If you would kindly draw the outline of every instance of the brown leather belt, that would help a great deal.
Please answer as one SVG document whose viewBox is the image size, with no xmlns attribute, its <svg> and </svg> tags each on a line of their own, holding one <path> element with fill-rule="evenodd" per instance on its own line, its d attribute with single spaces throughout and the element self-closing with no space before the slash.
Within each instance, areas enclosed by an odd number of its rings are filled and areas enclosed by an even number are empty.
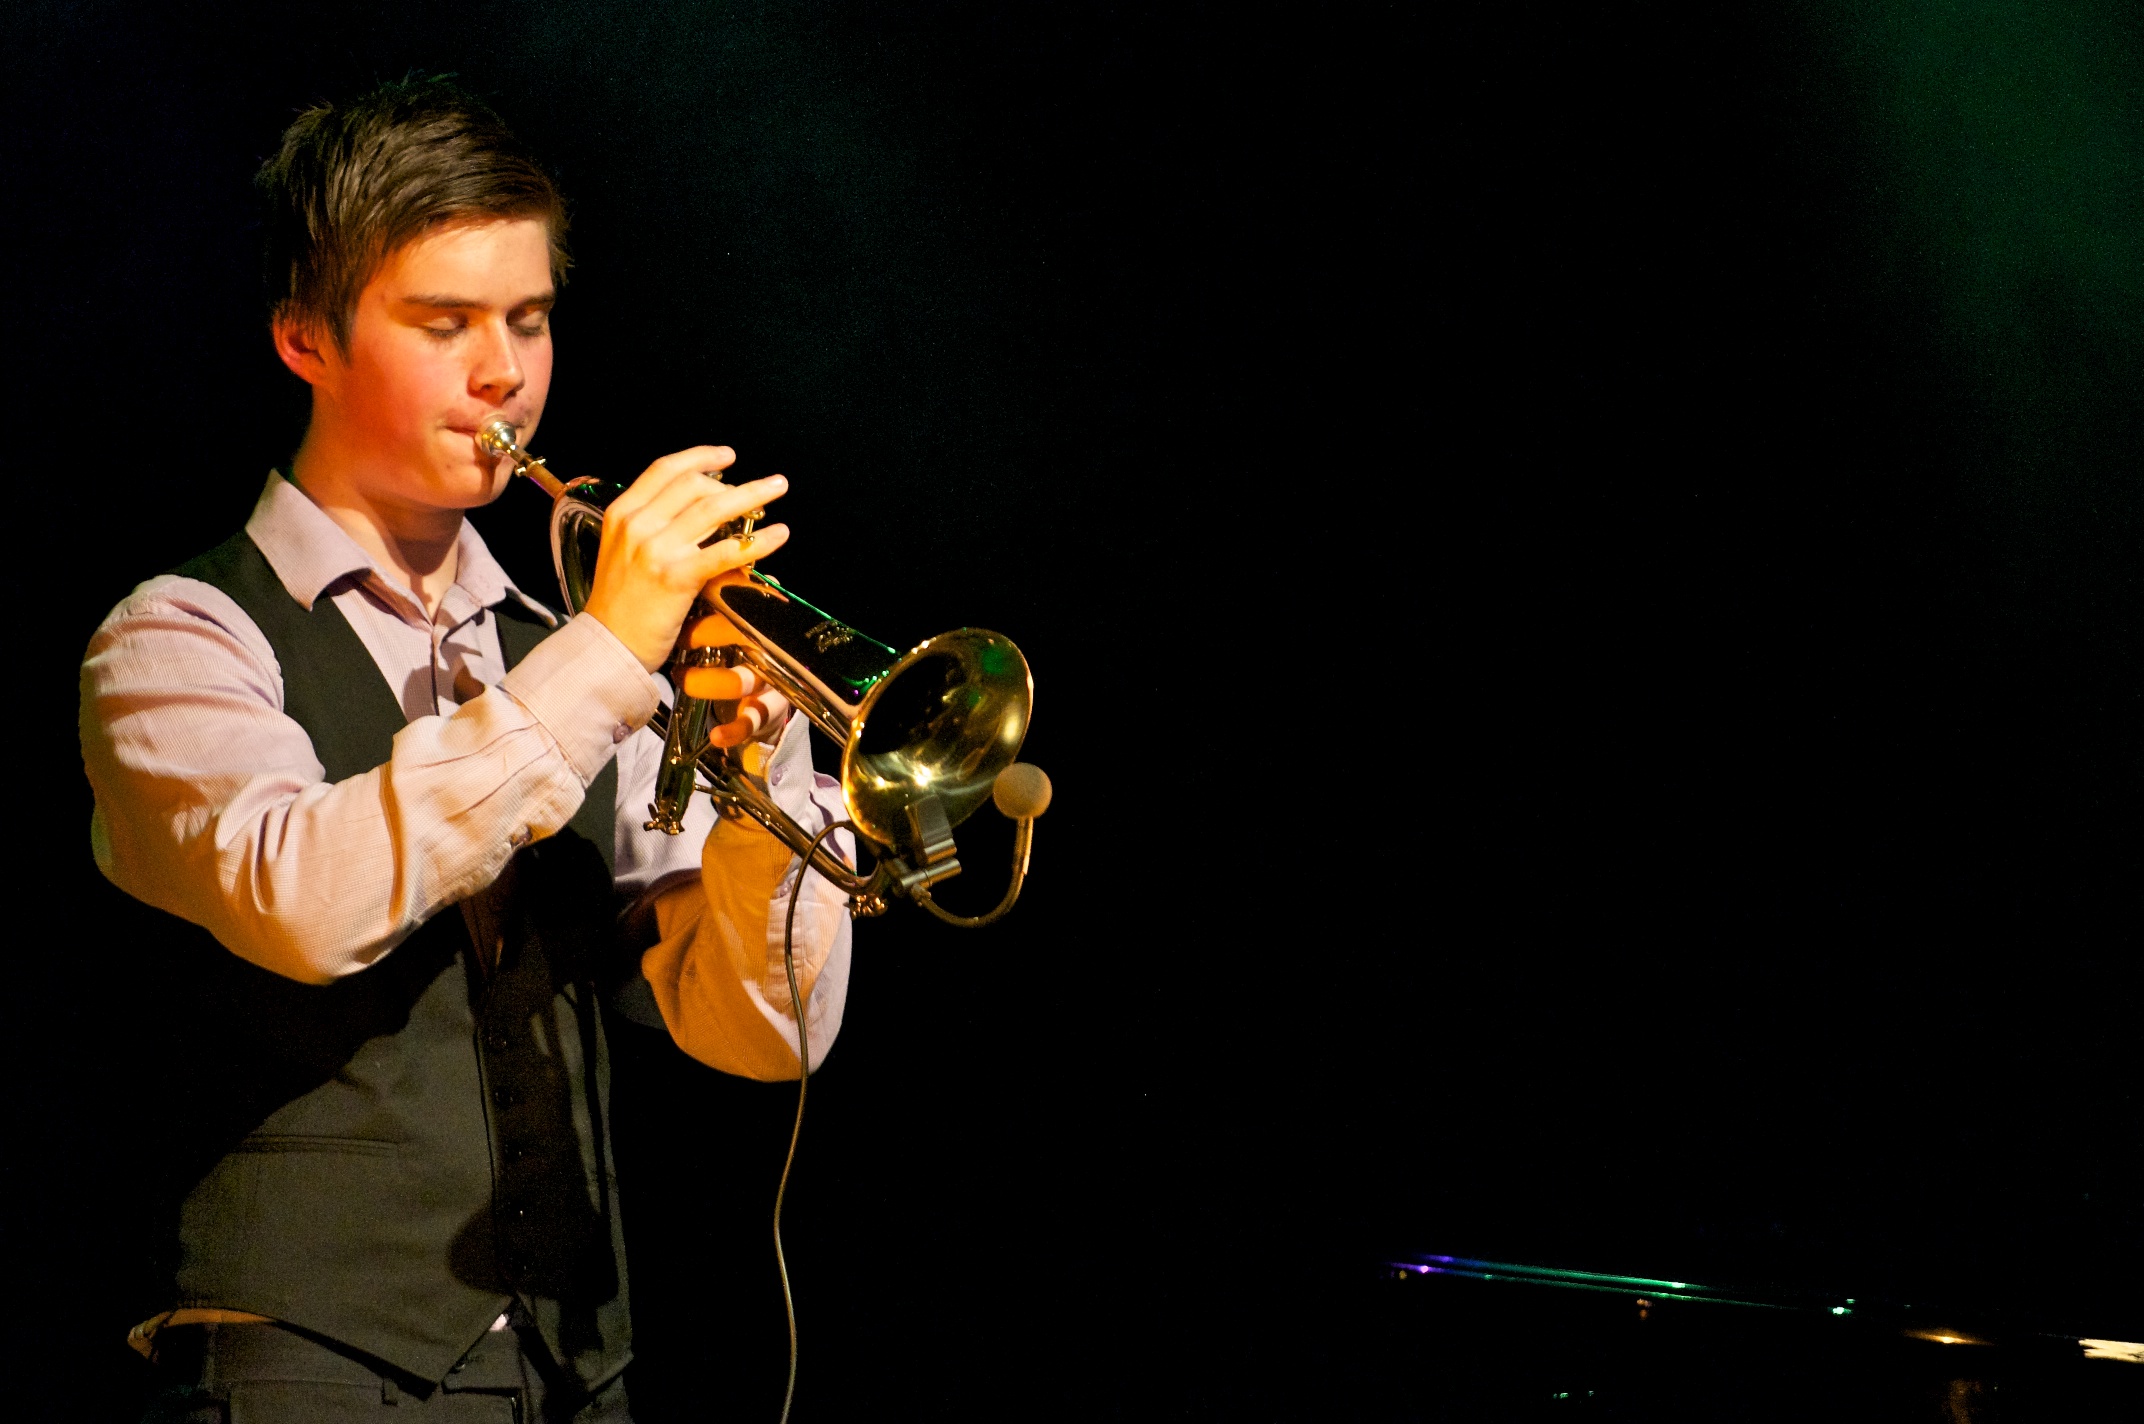
<svg viewBox="0 0 2144 1424">
<path fill-rule="evenodd" d="M 171 1326 L 218 1324 L 275 1324 L 274 1318 L 258 1314 L 214 1307 L 187 1307 L 161 1313 L 131 1328 L 127 1337 L 127 1344 L 146 1359 L 155 1360 L 155 1340 L 160 1331 Z M 506 1331 L 512 1325 L 512 1316 L 509 1312 L 500 1314 L 489 1328 L 488 1334 Z"/>
<path fill-rule="evenodd" d="M 128 1332 L 127 1344 L 146 1359 L 155 1359 L 155 1338 L 165 1327 L 204 1324 L 274 1324 L 272 1317 L 247 1312 L 217 1308 L 188 1307 L 164 1312 L 136 1325 Z"/>
</svg>

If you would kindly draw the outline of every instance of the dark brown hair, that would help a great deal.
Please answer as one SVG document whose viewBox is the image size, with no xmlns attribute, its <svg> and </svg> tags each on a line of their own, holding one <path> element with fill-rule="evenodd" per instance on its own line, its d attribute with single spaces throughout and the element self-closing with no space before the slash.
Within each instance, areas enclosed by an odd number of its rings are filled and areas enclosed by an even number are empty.
<svg viewBox="0 0 2144 1424">
<path fill-rule="evenodd" d="M 279 150 L 256 175 L 267 201 L 264 260 L 271 320 L 289 316 L 330 335 L 345 356 L 357 297 L 390 253 L 430 231 L 461 222 L 540 217 L 548 227 L 553 281 L 562 281 L 568 261 L 564 240 L 567 221 L 562 197 L 549 175 L 487 105 L 444 78 L 412 78 L 386 84 L 345 106 L 320 105 L 301 114 L 284 133 Z"/>
</svg>

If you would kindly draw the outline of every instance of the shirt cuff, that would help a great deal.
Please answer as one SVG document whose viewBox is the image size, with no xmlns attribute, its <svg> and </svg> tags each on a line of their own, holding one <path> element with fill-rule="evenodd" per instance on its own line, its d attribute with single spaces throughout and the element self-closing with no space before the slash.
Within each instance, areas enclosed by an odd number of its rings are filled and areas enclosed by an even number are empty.
<svg viewBox="0 0 2144 1424">
<path fill-rule="evenodd" d="M 659 701 L 657 684 L 628 649 L 598 620 L 584 612 L 547 637 L 498 683 L 554 737 L 585 786 L 592 781 L 614 754 L 619 743 L 647 723 Z"/>
<path fill-rule="evenodd" d="M 815 788 L 808 719 L 802 712 L 792 712 L 790 720 L 767 751 L 763 774 L 773 798 L 778 806 L 810 831 L 817 831 L 822 826 L 812 809 L 812 794 Z"/>
</svg>

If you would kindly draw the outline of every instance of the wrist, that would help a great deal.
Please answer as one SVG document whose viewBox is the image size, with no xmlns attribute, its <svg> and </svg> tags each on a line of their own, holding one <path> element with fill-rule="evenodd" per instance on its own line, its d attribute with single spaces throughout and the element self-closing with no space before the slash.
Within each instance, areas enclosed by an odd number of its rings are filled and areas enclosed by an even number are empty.
<svg viewBox="0 0 2144 1424">
<path fill-rule="evenodd" d="M 635 627 L 632 619 L 619 617 L 600 594 L 592 594 L 582 608 L 582 612 L 603 626 L 626 652 L 635 658 L 646 672 L 654 673 L 662 670 L 674 645 L 674 639 L 655 647 L 644 631 Z"/>
<path fill-rule="evenodd" d="M 499 687 L 529 710 L 559 744 L 586 784 L 603 768 L 627 733 L 647 723 L 659 701 L 657 685 L 615 635 L 595 618 L 583 616 L 572 619 L 540 644 L 500 681 Z"/>
</svg>

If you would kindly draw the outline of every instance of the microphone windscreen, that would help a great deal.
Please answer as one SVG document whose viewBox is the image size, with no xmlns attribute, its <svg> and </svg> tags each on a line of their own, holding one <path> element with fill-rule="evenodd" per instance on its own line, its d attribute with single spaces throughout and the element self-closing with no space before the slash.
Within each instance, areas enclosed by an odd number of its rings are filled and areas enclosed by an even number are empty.
<svg viewBox="0 0 2144 1424">
<path fill-rule="evenodd" d="M 1002 814 L 1013 820 L 1026 820 L 1041 816 L 1050 803 L 1052 790 L 1049 778 L 1039 767 L 1026 763 L 1014 763 L 998 774 L 993 785 L 993 801 Z"/>
</svg>

